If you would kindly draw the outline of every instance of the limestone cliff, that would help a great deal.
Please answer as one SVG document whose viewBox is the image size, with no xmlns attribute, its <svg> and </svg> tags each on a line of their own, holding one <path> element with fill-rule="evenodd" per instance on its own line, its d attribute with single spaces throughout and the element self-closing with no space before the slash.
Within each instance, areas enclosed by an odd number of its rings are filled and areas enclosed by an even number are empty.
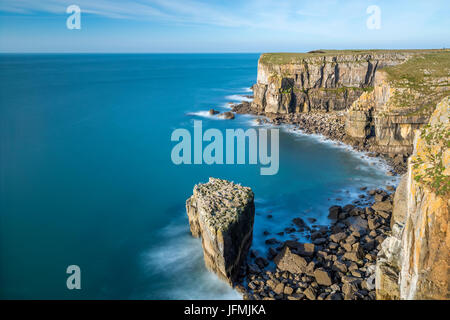
<svg viewBox="0 0 450 320">
<path fill-rule="evenodd" d="M 430 118 L 429 124 L 416 133 L 414 144 L 414 152 L 410 159 L 407 174 L 397 190 L 394 200 L 394 208 L 392 234 L 382 244 L 382 248 L 377 258 L 376 281 L 377 299 L 450 299 L 449 285 L 450 273 L 450 232 L 449 215 L 450 193 L 450 152 L 448 148 L 450 143 L 449 102 L 450 98 L 446 97 L 440 102 Z"/>
<path fill-rule="evenodd" d="M 321 111 L 345 110 L 365 91 L 370 90 L 377 70 L 386 66 L 396 65 L 405 61 L 413 54 L 406 51 L 350 51 L 333 51 L 299 54 L 263 54 L 258 63 L 257 84 L 253 86 L 254 94 L 253 108 L 268 113 L 293 113 L 298 112 Z"/>
<path fill-rule="evenodd" d="M 257 82 L 253 87 L 254 97 L 251 107 L 254 113 L 270 115 L 285 115 L 321 112 L 345 111 L 345 131 L 344 142 L 362 149 L 392 156 L 401 155 L 403 160 L 412 153 L 413 147 L 414 131 L 427 123 L 433 108 L 439 100 L 450 94 L 450 50 L 346 50 L 342 51 L 323 51 L 299 54 L 264 54 L 259 58 Z"/>
<path fill-rule="evenodd" d="M 368 139 L 373 139 L 373 151 L 391 155 L 400 154 L 411 155 L 413 148 L 414 132 L 428 122 L 430 115 L 438 101 L 450 93 L 450 50 L 440 52 L 414 56 L 404 63 L 394 67 L 388 67 L 376 73 L 374 79 L 374 88 L 371 92 L 363 93 L 360 98 L 353 103 L 346 115 L 346 133 L 348 137 L 363 142 Z"/>
<path fill-rule="evenodd" d="M 245 259 L 252 240 L 254 216 L 255 212 L 254 201 L 254 194 L 250 188 L 241 186 L 225 180 L 210 178 L 206 184 L 199 184 L 194 187 L 193 194 L 186 202 L 186 209 L 189 220 L 191 232 L 194 237 L 201 237 L 205 264 L 208 269 L 214 272 L 222 279 L 233 285 L 239 274 L 242 264 Z"/>
</svg>

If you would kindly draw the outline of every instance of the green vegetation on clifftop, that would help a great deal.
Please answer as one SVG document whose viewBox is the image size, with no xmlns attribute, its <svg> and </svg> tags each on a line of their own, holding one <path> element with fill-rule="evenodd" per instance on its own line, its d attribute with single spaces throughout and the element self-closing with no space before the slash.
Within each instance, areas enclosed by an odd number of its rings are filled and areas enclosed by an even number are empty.
<svg viewBox="0 0 450 320">
<path fill-rule="evenodd" d="M 365 49 L 360 50 L 317 50 L 304 53 L 265 53 L 261 55 L 260 59 L 260 63 L 267 64 L 289 64 L 302 63 L 304 59 L 320 57 L 330 57 L 346 55 L 360 55 L 373 54 L 396 53 L 401 53 L 420 54 L 436 52 L 439 52 L 443 50 L 399 50 Z"/>
<path fill-rule="evenodd" d="M 387 67 L 383 69 L 388 75 L 387 80 L 391 83 L 393 87 L 403 89 L 396 92 L 392 100 L 393 104 L 397 107 L 404 108 L 416 107 L 416 110 L 408 115 L 425 115 L 431 113 L 436 103 L 446 96 L 450 95 L 450 50 L 440 50 L 431 53 L 416 55 L 412 57 L 404 63 L 395 66 Z"/>
</svg>

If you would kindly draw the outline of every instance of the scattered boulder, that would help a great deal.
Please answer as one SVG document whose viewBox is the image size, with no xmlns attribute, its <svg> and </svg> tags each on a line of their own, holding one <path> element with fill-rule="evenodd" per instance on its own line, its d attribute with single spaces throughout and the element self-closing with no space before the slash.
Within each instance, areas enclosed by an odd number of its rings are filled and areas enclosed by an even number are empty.
<svg viewBox="0 0 450 320">
<path fill-rule="evenodd" d="M 314 288 L 310 287 L 309 287 L 304 291 L 304 295 L 310 300 L 316 300 L 317 292 Z"/>
<path fill-rule="evenodd" d="M 278 283 L 273 290 L 276 294 L 280 294 L 284 293 L 285 286 L 284 283 Z"/>
<path fill-rule="evenodd" d="M 336 220 L 339 218 L 339 214 L 342 212 L 342 207 L 340 206 L 333 206 L 329 208 L 329 211 L 328 218 L 335 220 Z"/>
<path fill-rule="evenodd" d="M 299 218 L 295 218 L 292 220 L 293 222 L 296 226 L 301 228 L 307 226 L 303 219 Z"/>
<path fill-rule="evenodd" d="M 378 202 L 376 202 L 373 206 L 372 204 L 372 209 L 376 211 L 386 211 L 384 212 L 392 211 L 393 207 L 391 202 L 387 200 L 386 201 Z"/>
<path fill-rule="evenodd" d="M 288 286 L 285 286 L 284 289 L 284 294 L 287 295 L 291 295 L 293 292 L 294 291 L 292 287 Z"/>
<path fill-rule="evenodd" d="M 295 240 L 287 240 L 281 246 L 279 239 L 269 239 L 268 243 L 277 244 L 277 248 L 270 248 L 266 258 L 275 262 L 276 270 L 271 269 L 256 254 L 252 259 L 253 265 L 250 269 L 258 268 L 262 272 L 258 274 L 247 273 L 248 283 L 252 282 L 248 295 L 253 299 L 280 299 L 297 300 L 301 299 L 316 300 L 373 300 L 376 296 L 374 284 L 377 254 L 381 248 L 381 244 L 387 236 L 391 215 L 392 208 L 386 207 L 386 211 L 372 209 L 379 209 L 372 198 L 367 198 L 365 204 L 338 206 L 333 206 L 328 210 L 333 221 L 330 226 L 324 225 L 314 225 L 308 226 L 302 218 L 296 218 L 292 221 L 297 228 L 285 227 L 284 232 Z M 381 195 L 382 202 L 391 203 L 393 196 L 382 189 L 376 189 L 373 195 Z M 311 239 L 309 243 L 298 242 L 296 232 L 302 232 L 306 238 Z M 306 218 L 311 223 L 316 221 Z M 292 232 L 287 231 L 291 228 Z"/>
<path fill-rule="evenodd" d="M 331 286 L 332 285 L 332 281 L 330 276 L 326 270 L 322 268 L 319 268 L 314 271 L 314 275 L 316 280 L 319 285 L 327 286 Z"/>
<path fill-rule="evenodd" d="M 335 261 L 332 267 L 332 271 L 333 270 L 337 272 L 347 273 L 348 270 L 346 264 L 343 263 L 339 261 Z"/>
<path fill-rule="evenodd" d="M 307 263 L 306 259 L 296 254 L 292 253 L 288 246 L 284 246 L 283 250 L 274 258 L 274 261 L 279 270 L 288 271 L 291 273 L 296 274 L 304 273 L 306 270 Z"/>
<path fill-rule="evenodd" d="M 229 111 L 227 111 L 221 114 L 219 114 L 219 118 L 220 117 L 224 119 L 231 120 L 229 119 L 234 119 L 235 117 L 234 113 Z"/>
<path fill-rule="evenodd" d="M 333 234 L 330 236 L 330 240 L 336 243 L 338 243 L 347 238 L 347 236 L 345 232 L 340 232 L 338 233 Z"/>
<path fill-rule="evenodd" d="M 314 255 L 315 249 L 315 244 L 311 243 L 302 243 L 297 250 L 300 255 L 304 256 L 311 257 Z"/>
<path fill-rule="evenodd" d="M 368 224 L 367 220 L 364 219 L 358 216 L 356 217 L 350 217 L 346 219 L 345 223 L 351 231 L 362 232 L 367 232 Z"/>
</svg>

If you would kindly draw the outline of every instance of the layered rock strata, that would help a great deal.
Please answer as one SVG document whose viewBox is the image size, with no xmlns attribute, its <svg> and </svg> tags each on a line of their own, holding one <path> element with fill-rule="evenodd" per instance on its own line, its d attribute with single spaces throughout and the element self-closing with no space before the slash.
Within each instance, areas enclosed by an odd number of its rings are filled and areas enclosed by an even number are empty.
<svg viewBox="0 0 450 320">
<path fill-rule="evenodd" d="M 409 161 L 408 171 L 396 193 L 394 205 L 393 228 L 392 235 L 383 242 L 382 247 L 377 259 L 376 282 L 378 299 L 450 299 L 449 281 L 450 277 L 450 235 L 449 212 L 450 196 L 449 192 L 450 184 L 450 153 L 448 147 L 450 143 L 449 104 L 449 97 L 445 97 L 438 105 L 432 116 L 428 125 L 416 133 L 414 152 Z"/>
<path fill-rule="evenodd" d="M 228 283 L 234 285 L 252 242 L 253 226 L 255 210 L 254 201 L 254 195 L 251 189 L 225 180 L 210 178 L 208 183 L 199 184 L 194 187 L 193 194 L 186 202 L 186 208 L 191 232 L 194 237 L 201 237 L 205 263 L 206 267 Z"/>
<path fill-rule="evenodd" d="M 253 86 L 254 94 L 253 109 L 269 113 L 297 113 L 301 112 L 346 110 L 361 94 L 372 86 L 374 77 L 377 70 L 386 66 L 395 65 L 406 61 L 413 53 L 384 51 L 375 52 L 365 51 L 349 51 L 337 52 L 331 51 L 323 54 L 298 54 L 291 57 L 287 54 L 263 54 L 258 63 L 257 83 Z"/>
<path fill-rule="evenodd" d="M 437 102 L 450 93 L 450 65 L 450 53 L 442 54 L 427 54 L 424 58 L 414 57 L 403 65 L 378 71 L 375 75 L 374 82 L 374 90 L 362 94 L 360 98 L 353 103 L 346 114 L 346 134 L 351 138 L 363 141 L 373 136 L 376 151 L 385 154 L 393 155 L 398 154 L 411 154 L 413 150 L 414 132 L 428 122 L 431 114 Z M 441 66 L 432 66 L 433 58 L 441 58 L 444 56 Z M 448 73 L 443 73 L 432 68 L 448 69 Z M 429 69 L 422 60 L 430 60 Z M 415 70 L 410 72 L 409 68 Z"/>
</svg>

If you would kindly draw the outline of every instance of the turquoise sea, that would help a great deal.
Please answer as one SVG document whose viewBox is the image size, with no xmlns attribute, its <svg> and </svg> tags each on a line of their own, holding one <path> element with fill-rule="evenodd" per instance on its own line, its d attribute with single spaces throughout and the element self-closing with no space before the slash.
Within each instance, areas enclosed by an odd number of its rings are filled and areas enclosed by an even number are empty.
<svg viewBox="0 0 450 320">
<path fill-rule="evenodd" d="M 274 234 L 289 226 L 294 217 L 314 217 L 321 223 L 327 223 L 328 207 L 336 203 L 345 204 L 357 197 L 359 186 L 383 187 L 394 179 L 385 175 L 386 168 L 383 163 L 317 136 L 307 136 L 280 127 L 280 167 L 277 176 L 260 176 L 260 165 L 173 165 L 170 155 L 175 143 L 170 141 L 172 131 L 177 128 L 193 129 L 193 120 L 202 120 L 204 129 L 248 128 L 256 125 L 250 116 L 240 115 L 234 120 L 218 120 L 206 113 L 211 107 L 221 111 L 229 110 L 228 103 L 246 99 L 250 86 L 256 82 L 258 54 L 209 54 L 89 55 L 20 55 L 0 55 L 0 298 L 14 299 L 239 299 L 239 295 L 206 270 L 203 264 L 200 240 L 191 238 L 185 210 L 185 201 L 192 193 L 193 186 L 199 182 L 206 182 L 210 176 L 227 179 L 252 187 L 256 196 L 256 215 L 253 248 L 265 254 L 263 230 L 269 230 L 272 238 L 287 239 Z M 66 267 L 77 264 L 81 269 L 81 290 L 68 290 L 66 286 Z"/>
</svg>

